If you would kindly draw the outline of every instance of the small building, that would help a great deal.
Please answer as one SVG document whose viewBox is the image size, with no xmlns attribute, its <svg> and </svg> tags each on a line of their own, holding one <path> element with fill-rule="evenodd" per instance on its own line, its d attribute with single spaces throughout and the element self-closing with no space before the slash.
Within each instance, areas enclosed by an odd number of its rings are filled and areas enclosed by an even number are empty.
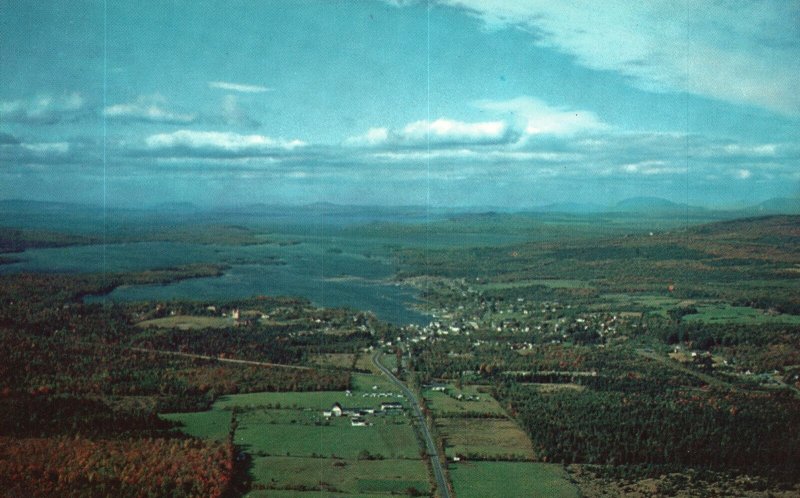
<svg viewBox="0 0 800 498">
<path fill-rule="evenodd" d="M 357 416 L 352 418 L 351 419 L 351 426 L 367 426 L 368 422 L 363 417 Z"/>
<path fill-rule="evenodd" d="M 379 408 L 383 411 L 391 411 L 402 410 L 403 408 L 402 404 L 398 402 L 382 402 Z"/>
</svg>

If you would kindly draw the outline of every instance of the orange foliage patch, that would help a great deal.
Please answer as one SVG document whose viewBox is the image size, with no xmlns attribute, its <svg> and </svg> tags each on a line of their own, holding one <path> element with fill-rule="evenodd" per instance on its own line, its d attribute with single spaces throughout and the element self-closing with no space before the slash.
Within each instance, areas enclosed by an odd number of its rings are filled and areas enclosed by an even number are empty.
<svg viewBox="0 0 800 498">
<path fill-rule="evenodd" d="M 167 439 L 100 440 L 94 441 L 80 438 L 16 439 L 0 437 L 0 488 L 9 496 L 41 497 L 48 496 L 187 496 L 220 497 L 225 493 L 231 480 L 233 463 L 232 448 L 228 445 L 191 440 Z"/>
</svg>

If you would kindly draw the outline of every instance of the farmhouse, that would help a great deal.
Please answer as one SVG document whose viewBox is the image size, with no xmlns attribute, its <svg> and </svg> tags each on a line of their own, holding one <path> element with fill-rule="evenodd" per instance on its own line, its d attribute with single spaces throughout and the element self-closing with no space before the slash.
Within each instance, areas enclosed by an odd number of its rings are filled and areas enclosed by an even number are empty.
<svg viewBox="0 0 800 498">
<path fill-rule="evenodd" d="M 355 416 L 361 416 L 375 413 L 375 409 L 371 408 L 344 408 L 340 403 L 336 402 L 332 406 L 331 410 L 323 411 L 323 416 L 328 417 Z"/>
<path fill-rule="evenodd" d="M 344 411 L 338 401 L 331 407 L 330 415 L 327 416 L 331 417 L 329 416 L 337 417 L 341 417 L 344 412 Z"/>
</svg>

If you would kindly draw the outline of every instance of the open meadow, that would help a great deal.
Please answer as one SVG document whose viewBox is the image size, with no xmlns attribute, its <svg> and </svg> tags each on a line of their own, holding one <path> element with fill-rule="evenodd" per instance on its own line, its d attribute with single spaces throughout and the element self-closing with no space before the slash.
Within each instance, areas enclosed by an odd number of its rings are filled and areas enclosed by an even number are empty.
<svg viewBox="0 0 800 498">
<path fill-rule="evenodd" d="M 422 494 L 427 493 L 428 485 L 425 465 L 420 459 L 412 459 L 361 460 L 342 458 L 264 457 L 255 456 L 253 463 L 253 474 L 255 482 L 292 489 L 296 492 L 306 489 L 324 488 L 327 492 L 352 498 L 369 494 L 380 496 L 388 494 L 405 494 L 411 488 Z M 307 494 L 303 493 L 295 496 L 306 498 Z M 255 491 L 250 496 L 259 496 L 259 492 Z"/>
<path fill-rule="evenodd" d="M 436 422 L 438 431 L 446 441 L 446 452 L 449 457 L 461 456 L 471 460 L 479 459 L 492 460 L 534 460 L 534 454 L 529 438 L 516 422 L 508 419 L 485 418 L 438 418 Z"/>
<path fill-rule="evenodd" d="M 248 496 L 288 496 L 313 497 L 325 492 L 348 498 L 383 496 L 411 492 L 426 495 L 429 489 L 427 470 L 420 456 L 420 447 L 407 414 L 403 411 L 384 413 L 380 412 L 381 402 L 405 402 L 383 376 L 368 374 L 352 374 L 352 390 L 344 391 L 255 393 L 221 396 L 208 411 L 164 414 L 163 419 L 182 423 L 181 430 L 195 437 L 213 440 L 224 440 L 232 430 L 233 442 L 253 460 L 249 472 L 252 482 L 252 491 Z M 346 410 L 364 410 L 365 426 L 354 426 L 349 416 L 325 416 L 337 402 Z"/>
<path fill-rule="evenodd" d="M 458 498 L 489 498 L 526 497 L 578 498 L 580 495 L 577 488 L 570 483 L 566 472 L 561 465 L 525 462 L 461 462 L 449 465 L 449 472 Z"/>
<path fill-rule="evenodd" d="M 436 391 L 429 389 L 423 390 L 423 396 L 428 407 L 439 417 L 472 415 L 477 416 L 495 416 L 504 417 L 505 413 L 499 404 L 485 389 L 481 390 L 476 386 L 465 386 L 460 389 L 448 384 L 446 391 Z"/>
</svg>

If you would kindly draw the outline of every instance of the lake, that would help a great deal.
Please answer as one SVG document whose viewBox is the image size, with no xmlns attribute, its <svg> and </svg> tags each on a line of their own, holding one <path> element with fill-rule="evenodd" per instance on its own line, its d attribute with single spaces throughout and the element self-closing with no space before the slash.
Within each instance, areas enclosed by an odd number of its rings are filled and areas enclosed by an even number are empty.
<svg viewBox="0 0 800 498">
<path fill-rule="evenodd" d="M 9 255 L 23 261 L 0 266 L 0 273 L 35 272 L 101 273 L 106 272 L 136 271 L 198 263 L 223 263 L 231 266 L 222 276 L 184 280 L 164 285 L 140 285 L 119 287 L 106 296 L 86 298 L 92 301 L 192 300 L 217 301 L 261 295 L 305 297 L 317 305 L 328 307 L 346 307 L 373 312 L 381 319 L 396 324 L 414 323 L 427 324 L 431 318 L 413 309 L 415 290 L 408 287 L 394 284 L 388 280 L 394 272 L 388 253 L 380 243 L 344 238 L 319 238 L 294 236 L 291 241 L 245 246 L 209 245 L 167 242 L 142 242 L 29 250 Z"/>
</svg>

